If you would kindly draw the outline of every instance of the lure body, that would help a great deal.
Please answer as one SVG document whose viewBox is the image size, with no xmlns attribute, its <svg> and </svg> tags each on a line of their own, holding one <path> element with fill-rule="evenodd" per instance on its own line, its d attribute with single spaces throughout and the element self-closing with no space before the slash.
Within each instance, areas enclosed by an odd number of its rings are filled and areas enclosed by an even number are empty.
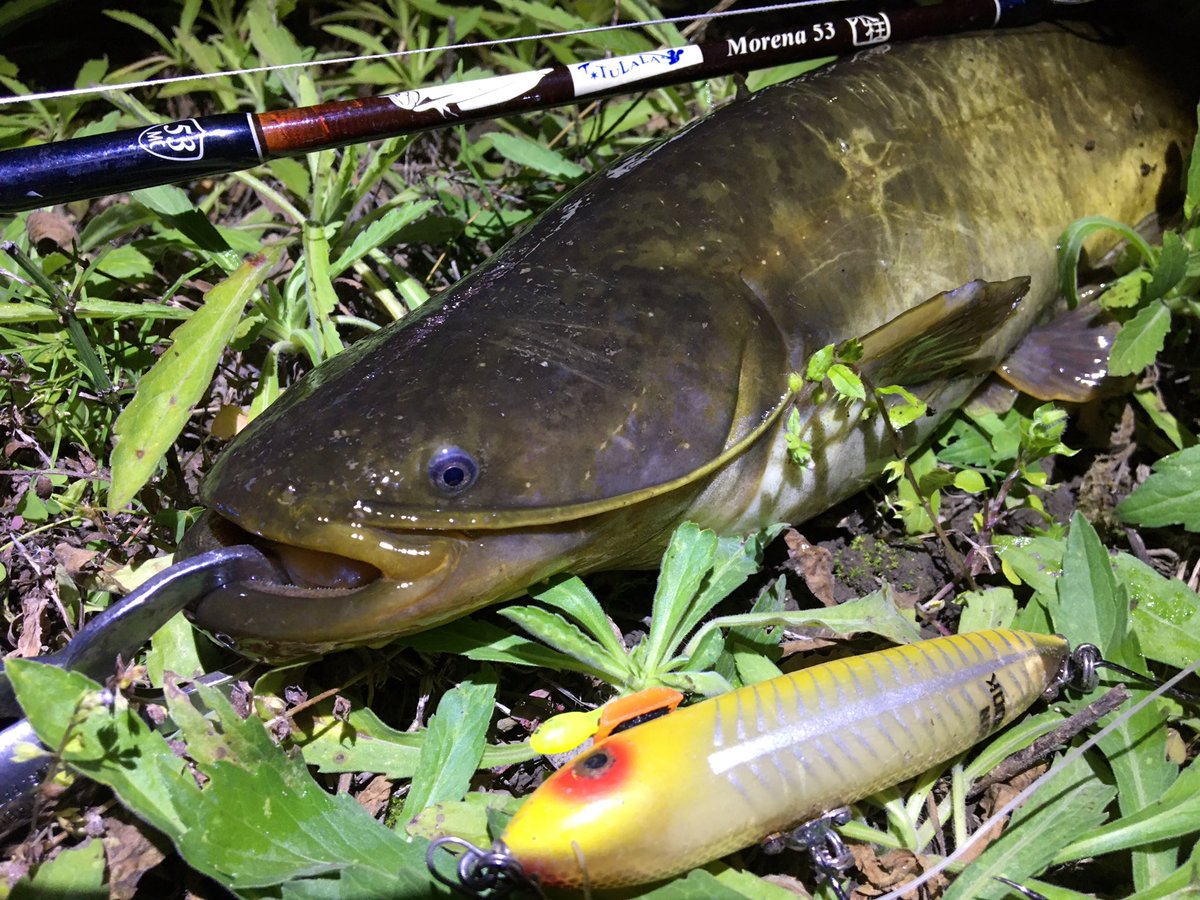
<svg viewBox="0 0 1200 900">
<path fill-rule="evenodd" d="M 1069 653 L 1063 638 L 997 629 L 945 637 L 824 664 L 747 687 L 683 709 L 605 739 L 554 774 L 523 803 L 501 840 L 529 877 L 547 886 L 604 888 L 643 883 L 673 876 L 756 842 L 771 833 L 808 820 L 915 775 L 964 750 L 1017 717 L 1050 685 Z"/>
</svg>

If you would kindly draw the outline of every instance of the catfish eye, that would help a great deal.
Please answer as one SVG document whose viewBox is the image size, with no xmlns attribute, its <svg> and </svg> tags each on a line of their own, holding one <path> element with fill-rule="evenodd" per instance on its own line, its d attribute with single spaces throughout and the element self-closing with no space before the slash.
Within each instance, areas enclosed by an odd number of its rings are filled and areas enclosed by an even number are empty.
<svg viewBox="0 0 1200 900">
<path fill-rule="evenodd" d="M 447 447 L 438 451 L 429 462 L 428 470 L 430 479 L 436 489 L 446 494 L 456 494 L 470 487 L 477 480 L 479 469 L 476 460 L 468 453 L 456 447 Z"/>
</svg>

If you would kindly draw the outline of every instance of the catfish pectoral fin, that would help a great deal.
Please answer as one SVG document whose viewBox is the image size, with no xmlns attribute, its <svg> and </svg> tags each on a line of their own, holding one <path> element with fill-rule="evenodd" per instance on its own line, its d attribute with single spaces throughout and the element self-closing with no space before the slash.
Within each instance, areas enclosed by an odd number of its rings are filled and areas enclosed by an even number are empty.
<svg viewBox="0 0 1200 900">
<path fill-rule="evenodd" d="M 863 338 L 864 368 L 877 384 L 917 384 L 972 368 L 990 369 L 996 361 L 978 358 L 990 340 L 1009 319 L 1031 287 L 1031 278 L 1023 276 L 1000 282 L 974 280 L 952 290 L 937 294 L 879 327 Z"/>
<path fill-rule="evenodd" d="M 1120 326 L 1107 312 L 1093 303 L 1062 314 L 1029 332 L 995 371 L 1002 379 L 1022 392 L 1044 401 L 1058 400 L 1080 403 L 1127 392 L 1132 378 L 1111 376 L 1108 371 L 1110 349 Z"/>
</svg>

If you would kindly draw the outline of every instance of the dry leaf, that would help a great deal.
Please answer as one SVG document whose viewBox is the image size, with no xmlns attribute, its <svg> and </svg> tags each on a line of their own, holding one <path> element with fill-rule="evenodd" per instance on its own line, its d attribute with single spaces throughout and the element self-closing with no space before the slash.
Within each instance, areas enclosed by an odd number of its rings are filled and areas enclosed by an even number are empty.
<svg viewBox="0 0 1200 900">
<path fill-rule="evenodd" d="M 828 549 L 811 544 L 804 536 L 794 529 L 789 529 L 784 536 L 789 553 L 789 561 L 785 564 L 802 577 L 811 592 L 826 607 L 837 606 L 833 592 L 832 554 Z"/>
<path fill-rule="evenodd" d="M 26 220 L 26 230 L 31 242 L 36 246 L 38 253 L 44 256 L 64 247 L 70 247 L 77 240 L 77 232 L 71 220 L 61 214 L 45 211 L 36 211 L 29 214 Z"/>
<path fill-rule="evenodd" d="M 165 855 L 137 825 L 125 822 L 113 817 L 105 817 L 106 834 L 103 840 L 108 868 L 108 884 L 112 900 L 130 900 L 135 896 L 138 882 L 143 875 L 161 863 Z"/>
<path fill-rule="evenodd" d="M 54 555 L 56 559 L 65 569 L 69 576 L 73 579 L 82 573 L 83 569 L 99 555 L 97 551 L 73 546 L 65 542 L 60 542 L 54 548 Z"/>
<path fill-rule="evenodd" d="M 393 789 L 393 783 L 383 775 L 378 775 L 361 791 L 354 796 L 356 800 L 373 818 L 378 816 L 388 805 Z"/>
<path fill-rule="evenodd" d="M 15 651 L 12 655 L 23 658 L 38 656 L 42 651 L 42 616 L 49 603 L 49 597 L 43 592 L 39 590 L 27 593 L 22 599 L 21 632 Z"/>
<path fill-rule="evenodd" d="M 874 897 L 915 878 L 925 870 L 924 860 L 910 851 L 899 849 L 888 851 L 879 857 L 871 846 L 854 844 L 850 846 L 857 867 L 869 882 L 855 890 L 855 897 Z M 937 876 L 927 884 L 929 896 L 939 896 L 949 883 L 943 876 Z"/>
<path fill-rule="evenodd" d="M 214 418 L 210 427 L 210 433 L 216 438 L 222 440 L 229 440 L 238 434 L 248 423 L 249 419 L 246 413 L 241 407 L 227 404 L 221 406 Z"/>
</svg>

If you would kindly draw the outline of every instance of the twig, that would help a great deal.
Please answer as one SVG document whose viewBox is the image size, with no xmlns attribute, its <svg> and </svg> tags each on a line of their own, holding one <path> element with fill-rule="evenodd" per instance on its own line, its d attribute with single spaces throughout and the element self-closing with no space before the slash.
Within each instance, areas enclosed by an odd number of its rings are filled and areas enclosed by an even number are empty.
<svg viewBox="0 0 1200 900">
<path fill-rule="evenodd" d="M 993 784 L 1005 782 L 1036 764 L 1056 749 L 1121 705 L 1130 697 L 1126 685 L 1118 684 L 1105 694 L 1021 751 L 1011 756 L 974 784 L 968 793 L 968 799 L 975 799 Z"/>
</svg>

